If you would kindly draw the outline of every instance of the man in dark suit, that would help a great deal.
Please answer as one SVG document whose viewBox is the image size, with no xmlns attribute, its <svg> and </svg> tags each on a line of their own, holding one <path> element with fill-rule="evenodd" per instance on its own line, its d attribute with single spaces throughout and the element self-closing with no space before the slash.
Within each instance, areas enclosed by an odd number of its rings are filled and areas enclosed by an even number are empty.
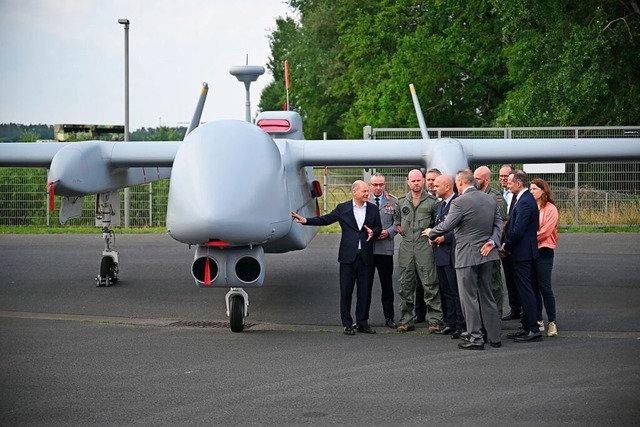
<svg viewBox="0 0 640 427">
<path fill-rule="evenodd" d="M 451 230 L 429 242 L 434 246 L 435 258 L 443 309 L 443 318 L 445 327 L 435 334 L 451 335 L 453 339 L 460 338 L 466 328 L 461 306 L 453 258 L 454 232 Z M 451 203 L 455 198 L 453 178 L 449 175 L 439 175 L 434 182 L 434 193 L 441 200 L 438 205 L 435 224 L 436 226 L 444 221 L 449 212 Z"/>
<path fill-rule="evenodd" d="M 382 227 L 378 207 L 366 201 L 369 199 L 369 188 L 364 181 L 358 180 L 353 183 L 352 188 L 353 199 L 339 204 L 333 211 L 328 214 L 311 218 L 306 218 L 294 212 L 290 214 L 300 224 L 321 226 L 339 222 L 342 232 L 338 255 L 340 284 L 340 295 L 341 317 L 345 335 L 355 335 L 351 313 L 351 303 L 354 288 L 357 284 L 356 299 L 356 328 L 357 332 L 373 334 L 375 330 L 368 325 L 368 317 L 370 300 L 369 287 L 371 277 L 374 273 L 374 262 L 373 241 L 380 235 Z"/>
<path fill-rule="evenodd" d="M 505 282 L 507 290 L 510 310 L 508 314 L 501 319 L 505 321 L 520 319 L 522 318 L 522 307 L 515 283 L 514 275 L 511 263 L 507 259 L 503 258 L 501 260 L 505 278 Z M 510 191 L 508 183 L 508 177 L 514 170 L 510 164 L 504 164 L 499 171 L 499 176 L 500 186 L 502 187 L 503 205 L 501 212 L 505 213 L 503 220 L 505 225 L 508 218 L 509 206 L 514 194 Z"/>
<path fill-rule="evenodd" d="M 537 322 L 537 308 L 535 296 L 532 289 L 531 274 L 532 262 L 538 257 L 537 232 L 539 225 L 539 213 L 536 201 L 528 190 L 528 178 L 526 173 L 522 171 L 515 171 L 508 176 L 508 184 L 515 200 L 509 210 L 509 216 L 505 228 L 503 243 L 500 249 L 501 256 L 506 257 L 512 268 L 517 291 L 522 307 L 522 326 L 517 332 L 508 334 L 507 337 L 514 338 L 514 342 L 529 342 L 543 340 Z"/>
<path fill-rule="evenodd" d="M 495 199 L 488 194 L 478 191 L 474 186 L 473 175 L 470 170 L 460 170 L 456 176 L 456 182 L 460 195 L 451 204 L 449 212 L 444 221 L 433 228 L 424 231 L 432 241 L 450 230 L 454 231 L 455 245 L 454 260 L 461 304 L 465 319 L 469 340 L 458 344 L 459 349 L 472 350 L 484 350 L 484 342 L 482 330 L 483 324 L 492 347 L 501 347 L 501 327 L 499 313 L 491 289 L 492 261 L 498 259 L 497 247 L 502 231 L 502 222 Z"/>
</svg>

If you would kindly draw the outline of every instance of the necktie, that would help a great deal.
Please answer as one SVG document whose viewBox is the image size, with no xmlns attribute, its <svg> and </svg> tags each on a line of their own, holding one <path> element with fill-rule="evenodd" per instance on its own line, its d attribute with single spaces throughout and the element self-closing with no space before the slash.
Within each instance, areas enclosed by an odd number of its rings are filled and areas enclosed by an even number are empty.
<svg viewBox="0 0 640 427">
<path fill-rule="evenodd" d="M 445 210 L 447 204 L 446 201 L 442 201 L 438 208 L 437 217 L 438 217 L 437 220 L 438 223 L 443 221 L 443 218 Z"/>
<path fill-rule="evenodd" d="M 375 197 L 376 206 L 380 207 L 378 206 L 380 205 L 379 203 L 379 197 Z"/>
<path fill-rule="evenodd" d="M 516 194 L 512 195 L 511 200 L 509 207 L 509 212 L 512 212 L 513 208 L 516 203 L 517 199 Z"/>
</svg>

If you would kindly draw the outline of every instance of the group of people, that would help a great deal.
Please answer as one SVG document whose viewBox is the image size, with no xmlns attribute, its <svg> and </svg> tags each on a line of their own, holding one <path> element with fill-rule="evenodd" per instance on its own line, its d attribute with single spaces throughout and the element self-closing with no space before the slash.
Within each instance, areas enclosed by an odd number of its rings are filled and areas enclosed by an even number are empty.
<svg viewBox="0 0 640 427">
<path fill-rule="evenodd" d="M 407 178 L 408 192 L 399 198 L 387 193 L 384 174 L 374 173 L 368 184 L 358 179 L 352 186 L 352 200 L 341 203 L 329 214 L 310 218 L 292 212 L 293 219 L 302 224 L 321 226 L 339 222 L 342 232 L 338 254 L 340 289 L 340 311 L 344 334 L 377 332 L 368 324 L 375 270 L 381 283 L 381 297 L 386 326 L 402 332 L 411 332 L 422 317 L 428 322 L 427 331 L 460 340 L 459 349 L 483 350 L 486 343 L 494 347 L 501 347 L 501 321 L 521 319 L 521 328 L 506 336 L 517 342 L 541 341 L 544 329 L 543 307 L 547 315 L 546 336 L 557 336 L 555 301 L 551 285 L 554 251 L 556 246 L 558 213 L 549 185 L 543 179 L 535 179 L 530 184 L 526 173 L 504 164 L 499 173 L 501 191 L 490 186 L 491 170 L 484 165 L 474 171 L 461 170 L 453 177 L 431 168 L 425 175 L 418 169 L 411 170 Z M 393 283 L 394 259 L 394 236 L 401 235 L 397 261 L 399 272 L 399 316 L 396 324 Z M 510 312 L 503 318 L 502 307 L 504 299 L 503 270 L 507 289 Z M 356 292 L 355 323 L 351 314 L 352 298 L 355 288 Z"/>
</svg>

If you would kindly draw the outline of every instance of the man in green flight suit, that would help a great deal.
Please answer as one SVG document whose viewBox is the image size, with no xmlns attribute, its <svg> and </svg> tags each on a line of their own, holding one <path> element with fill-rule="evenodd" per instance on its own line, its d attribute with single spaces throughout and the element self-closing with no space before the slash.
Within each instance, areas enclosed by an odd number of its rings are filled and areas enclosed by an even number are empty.
<svg viewBox="0 0 640 427">
<path fill-rule="evenodd" d="M 409 172 L 407 183 L 410 189 L 408 193 L 398 199 L 394 223 L 398 232 L 402 237 L 398 254 L 398 258 L 400 289 L 399 293 L 400 301 L 400 315 L 398 331 L 407 332 L 415 329 L 413 317 L 414 305 L 414 292 L 417 285 L 422 286 L 424 291 L 424 299 L 427 306 L 428 329 L 430 333 L 440 330 L 443 320 L 437 275 L 433 249 L 427 237 L 421 236 L 422 231 L 433 226 L 436 217 L 437 207 L 437 199 L 425 191 L 425 179 L 420 170 L 414 169 Z"/>
</svg>

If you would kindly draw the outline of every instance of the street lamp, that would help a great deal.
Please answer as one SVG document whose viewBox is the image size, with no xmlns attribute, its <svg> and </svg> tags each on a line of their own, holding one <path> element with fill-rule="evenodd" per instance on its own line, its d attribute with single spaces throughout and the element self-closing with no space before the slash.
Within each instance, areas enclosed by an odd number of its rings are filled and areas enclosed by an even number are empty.
<svg viewBox="0 0 640 427">
<path fill-rule="evenodd" d="M 129 29 L 130 21 L 127 19 L 118 19 L 118 23 L 124 26 L 124 56 L 125 54 L 124 63 L 124 89 L 125 107 L 124 142 L 129 141 Z M 128 186 L 124 191 L 124 211 L 125 215 L 124 224 L 125 228 L 129 228 L 130 220 L 130 194 Z"/>
</svg>

